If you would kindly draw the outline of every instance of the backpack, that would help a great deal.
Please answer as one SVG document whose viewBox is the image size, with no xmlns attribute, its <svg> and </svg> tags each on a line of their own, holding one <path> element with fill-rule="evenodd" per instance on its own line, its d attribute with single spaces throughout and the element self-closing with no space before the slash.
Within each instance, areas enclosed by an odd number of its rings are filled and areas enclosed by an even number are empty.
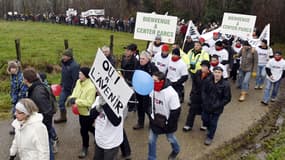
<svg viewBox="0 0 285 160">
<path fill-rule="evenodd" d="M 48 92 L 49 96 L 49 100 L 52 107 L 52 113 L 55 114 L 56 113 L 59 106 L 58 105 L 56 98 L 53 94 L 50 87 L 48 85 L 44 85 L 46 89 Z"/>
<path fill-rule="evenodd" d="M 39 73 L 40 78 L 44 87 L 48 93 L 49 95 L 49 100 L 52 107 L 52 113 L 54 114 L 56 113 L 59 106 L 57 102 L 56 98 L 52 92 L 50 85 L 48 83 L 47 78 L 45 73 Z"/>
</svg>

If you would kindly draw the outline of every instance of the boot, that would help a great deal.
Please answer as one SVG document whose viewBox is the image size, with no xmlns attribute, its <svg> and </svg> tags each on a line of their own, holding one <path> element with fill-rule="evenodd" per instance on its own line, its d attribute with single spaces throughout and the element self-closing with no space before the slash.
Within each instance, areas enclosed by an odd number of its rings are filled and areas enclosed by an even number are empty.
<svg viewBox="0 0 285 160">
<path fill-rule="evenodd" d="M 78 156 L 79 159 L 83 159 L 84 158 L 87 156 L 88 148 L 84 147 L 83 147 L 79 155 Z"/>
<path fill-rule="evenodd" d="M 67 121 L 66 114 L 66 110 L 63 111 L 62 109 L 60 112 L 60 117 L 59 118 L 54 120 L 54 123 L 62 123 Z"/>
<path fill-rule="evenodd" d="M 245 100 L 246 96 L 247 93 L 243 91 L 242 91 L 239 98 L 239 101 L 242 102 Z"/>
</svg>

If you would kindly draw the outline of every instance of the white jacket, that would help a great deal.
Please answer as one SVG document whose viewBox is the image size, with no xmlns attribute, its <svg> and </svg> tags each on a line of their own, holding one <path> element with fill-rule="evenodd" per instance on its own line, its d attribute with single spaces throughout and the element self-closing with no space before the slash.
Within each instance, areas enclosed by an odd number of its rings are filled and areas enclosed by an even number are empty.
<svg viewBox="0 0 285 160">
<path fill-rule="evenodd" d="M 25 123 L 23 124 L 19 121 L 16 118 L 12 123 L 12 125 L 15 129 L 15 133 L 16 133 L 10 149 L 10 155 L 16 155 L 20 157 L 20 160 L 48 160 L 50 159 L 48 134 L 46 126 L 42 123 L 43 118 L 42 114 L 38 113 L 33 113 Z"/>
</svg>

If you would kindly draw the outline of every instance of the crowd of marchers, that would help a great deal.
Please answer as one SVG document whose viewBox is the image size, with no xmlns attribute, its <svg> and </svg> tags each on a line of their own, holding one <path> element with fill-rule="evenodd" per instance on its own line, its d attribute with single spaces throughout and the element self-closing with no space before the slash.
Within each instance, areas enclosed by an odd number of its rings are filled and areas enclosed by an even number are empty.
<svg viewBox="0 0 285 160">
<path fill-rule="evenodd" d="M 234 98 L 238 99 L 241 103 L 245 101 L 250 87 L 250 80 L 255 78 L 255 90 L 263 90 L 264 94 L 259 100 L 264 106 L 276 101 L 281 80 L 285 75 L 285 62 L 280 51 L 273 51 L 271 47 L 267 45 L 267 40 L 263 39 L 260 45 L 255 47 L 250 45 L 248 41 L 244 41 L 236 37 L 227 40 L 215 31 L 212 38 L 208 40 L 201 38 L 197 41 L 193 41 L 190 36 L 186 35 L 185 45 L 176 44 L 170 45 L 161 42 L 161 36 L 157 35 L 154 41 L 150 43 L 147 49 L 139 53 L 136 43 L 127 45 L 119 65 L 107 46 L 103 46 L 101 50 L 113 66 L 119 69 L 122 76 L 128 85 L 132 88 L 134 71 L 141 70 L 152 76 L 155 86 L 149 95 L 141 95 L 135 92 L 132 96 L 124 112 L 124 117 L 130 112 L 137 112 L 137 122 L 133 125 L 133 130 L 149 129 L 148 160 L 157 160 L 156 149 L 156 143 L 159 135 L 165 135 L 171 145 L 172 149 L 169 154 L 168 159 L 172 160 L 177 158 L 181 149 L 179 142 L 183 139 L 178 139 L 175 134 L 181 110 L 181 106 L 185 98 L 189 99 L 189 110 L 185 124 L 182 130 L 186 133 L 192 130 L 196 115 L 201 115 L 202 125 L 200 129 L 206 133 L 204 144 L 211 145 L 214 139 L 219 119 L 226 105 Z M 80 126 L 80 133 L 82 140 L 81 150 L 78 157 L 83 159 L 88 155 L 89 141 L 89 131 L 95 138 L 94 160 L 113 160 L 117 158 L 120 151 L 122 159 L 137 159 L 131 156 L 131 147 L 128 140 L 127 133 L 124 129 L 125 118 L 117 117 L 93 84 L 89 76 L 90 68 L 80 66 L 75 60 L 73 49 L 65 49 L 62 54 L 62 67 L 60 84 L 62 88 L 58 101 L 59 117 L 54 118 L 56 107 L 50 86 L 45 75 L 32 68 L 21 69 L 20 63 L 16 61 L 10 61 L 7 70 L 11 77 L 11 98 L 13 119 L 11 134 L 15 136 L 10 151 L 10 159 L 12 160 L 18 155 L 20 159 L 39 160 L 53 160 L 57 151 L 58 136 L 54 125 L 68 121 L 67 112 L 67 106 L 78 107 L 78 118 Z M 190 95 L 185 95 L 184 88 L 188 79 L 192 82 Z M 232 97 L 231 88 L 240 90 L 240 97 Z M 145 118 L 149 119 L 149 128 L 145 128 Z"/>
</svg>

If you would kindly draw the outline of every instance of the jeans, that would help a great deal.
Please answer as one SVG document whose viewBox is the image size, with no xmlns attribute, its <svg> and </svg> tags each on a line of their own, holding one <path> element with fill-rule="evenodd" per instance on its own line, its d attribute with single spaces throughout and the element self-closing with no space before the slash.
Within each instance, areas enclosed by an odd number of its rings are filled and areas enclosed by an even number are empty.
<svg viewBox="0 0 285 160">
<path fill-rule="evenodd" d="M 278 92 L 281 80 L 279 80 L 276 82 L 272 82 L 269 80 L 267 80 L 266 83 L 265 91 L 264 92 L 263 101 L 266 103 L 268 103 L 270 99 L 271 97 L 272 99 L 277 97 Z M 270 97 L 271 88 L 272 90 L 271 96 Z M 273 86 L 273 90 L 272 88 Z"/>
<path fill-rule="evenodd" d="M 49 137 L 49 144 L 50 156 L 50 160 L 54 160 L 54 156 L 52 148 L 53 144 L 53 138 L 54 134 L 56 134 L 52 124 L 53 116 L 53 114 L 43 114 L 43 122 L 47 128 L 48 133 Z"/>
<path fill-rule="evenodd" d="M 95 154 L 93 160 L 115 160 L 118 152 L 119 151 L 119 147 L 115 147 L 111 149 L 106 149 L 100 148 L 96 143 L 95 150 Z"/>
<path fill-rule="evenodd" d="M 59 98 L 59 107 L 60 111 L 66 111 L 65 103 L 69 95 L 71 95 L 71 92 L 63 90 L 62 91 Z"/>
<path fill-rule="evenodd" d="M 89 136 L 88 131 L 92 133 L 94 136 L 95 132 L 95 128 L 93 126 L 94 120 L 89 116 L 85 116 L 79 115 L 80 131 L 82 139 L 83 144 L 82 145 L 83 147 L 88 148 L 89 146 Z"/>
<path fill-rule="evenodd" d="M 156 160 L 156 143 L 158 136 L 158 134 L 153 133 L 153 132 L 150 128 L 149 139 L 149 143 L 148 156 L 148 160 Z M 175 153 L 179 153 L 180 151 L 180 147 L 176 138 L 174 134 L 175 133 L 170 133 L 166 134 L 166 136 L 171 145 L 172 149 Z"/>
<path fill-rule="evenodd" d="M 240 69 L 239 72 L 238 87 L 240 87 L 242 91 L 248 91 L 249 89 L 249 83 L 251 75 L 251 72 L 249 71 L 244 71 Z"/>
<path fill-rule="evenodd" d="M 54 160 L 55 159 L 53 151 L 53 139 L 51 138 L 49 138 L 49 146 L 50 156 L 50 160 Z"/>
<path fill-rule="evenodd" d="M 202 112 L 202 119 L 204 123 L 204 124 L 207 128 L 208 130 L 207 137 L 211 139 L 213 139 L 217 128 L 218 120 L 220 116 L 220 114 L 210 113 L 206 112 Z"/>
<path fill-rule="evenodd" d="M 265 69 L 265 65 L 260 65 L 257 67 L 256 80 L 256 86 L 260 86 L 264 84 L 264 82 L 266 75 Z"/>
</svg>

